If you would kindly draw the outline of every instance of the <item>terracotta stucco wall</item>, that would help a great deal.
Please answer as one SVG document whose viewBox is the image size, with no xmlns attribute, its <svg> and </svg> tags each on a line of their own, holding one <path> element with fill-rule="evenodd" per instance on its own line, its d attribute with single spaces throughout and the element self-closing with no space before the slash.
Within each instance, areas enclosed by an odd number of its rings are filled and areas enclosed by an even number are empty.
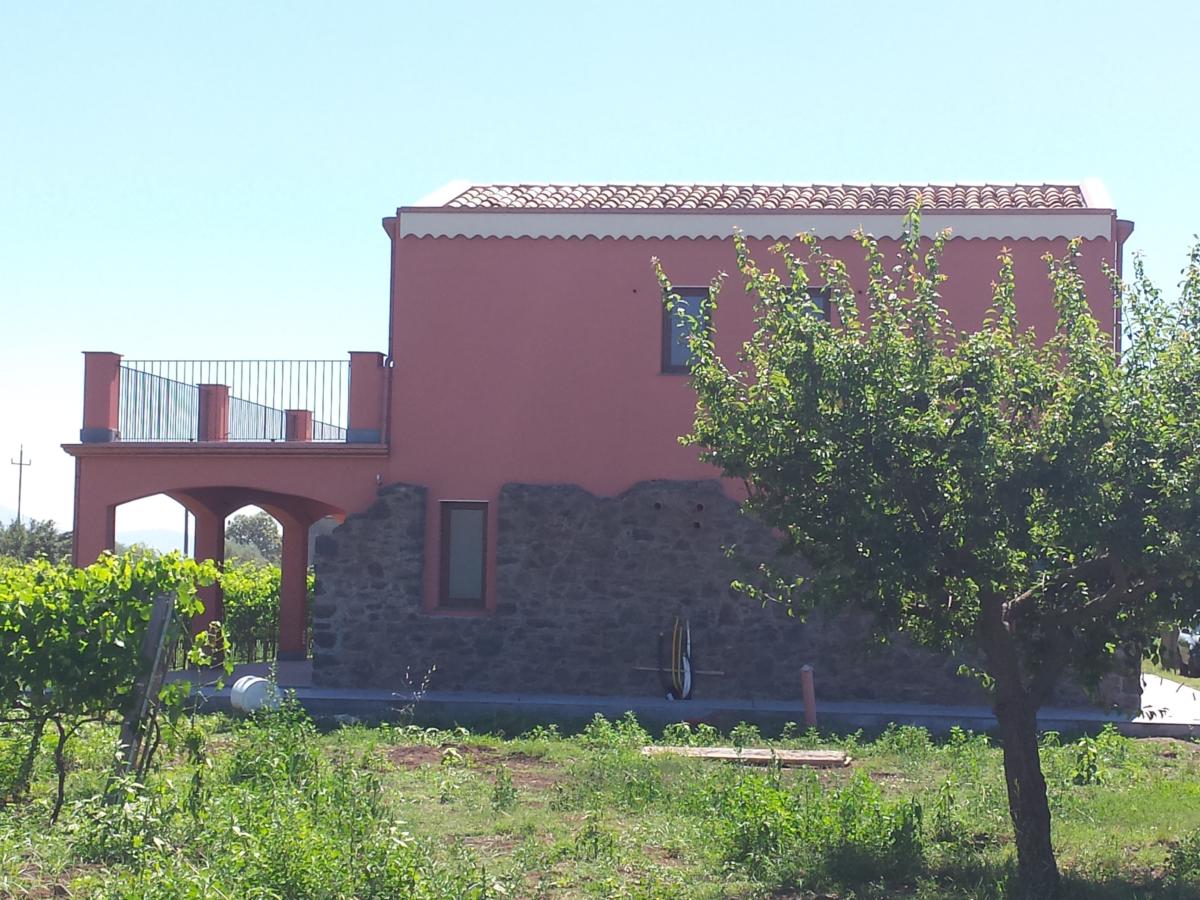
<svg viewBox="0 0 1200 900">
<path fill-rule="evenodd" d="M 437 502 L 456 498 L 491 502 L 489 533 L 496 533 L 498 492 L 505 482 L 576 484 L 599 495 L 612 496 L 646 479 L 703 479 L 715 474 L 676 440 L 689 429 L 695 402 L 685 375 L 661 375 L 661 305 L 650 259 L 658 256 L 675 285 L 705 285 L 717 271 L 735 272 L 731 241 L 715 239 L 512 239 L 407 237 L 393 242 L 391 452 L 386 481 L 422 484 L 428 487 L 426 573 L 438 572 Z M 957 327 L 977 327 L 988 307 L 1001 248 L 1011 245 L 1018 279 L 1017 304 L 1022 321 L 1046 337 L 1055 321 L 1043 253 L 1065 254 L 1066 240 L 961 240 L 950 240 L 943 260 L 945 304 Z M 752 329 L 750 306 L 736 273 L 728 279 L 716 323 L 720 351 L 731 356 Z M 1100 264 L 1113 261 L 1113 244 L 1105 240 L 1086 241 L 1082 266 L 1098 320 L 1107 328 L 1114 322 L 1111 290 Z M 824 248 L 846 261 L 856 285 L 866 281 L 861 249 L 852 240 L 827 240 Z M 489 602 L 495 602 L 495 543 L 489 558 Z M 426 607 L 434 605 L 437 578 L 425 577 Z M 769 263 L 768 241 L 753 244 L 760 263 Z M 880 243 L 888 259 L 895 256 L 897 241 Z"/>
</svg>

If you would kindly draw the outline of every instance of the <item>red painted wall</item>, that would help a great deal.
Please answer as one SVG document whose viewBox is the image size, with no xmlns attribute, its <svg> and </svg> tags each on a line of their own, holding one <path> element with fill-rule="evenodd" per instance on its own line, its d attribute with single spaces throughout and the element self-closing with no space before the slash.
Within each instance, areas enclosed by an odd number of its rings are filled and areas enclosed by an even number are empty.
<svg viewBox="0 0 1200 900">
<path fill-rule="evenodd" d="M 435 604 L 438 563 L 438 501 L 455 499 L 491 501 L 489 585 L 494 584 L 497 495 L 504 482 L 576 483 L 598 494 L 615 495 L 639 480 L 709 478 L 716 474 L 676 440 L 689 429 L 695 402 L 686 376 L 661 374 L 661 302 L 650 259 L 658 257 L 675 285 L 705 285 L 717 271 L 735 271 L 731 241 L 714 239 L 506 239 L 405 237 L 393 243 L 391 450 L 386 480 L 425 484 L 431 493 L 427 535 L 426 605 Z M 1044 336 L 1053 330 L 1054 316 L 1043 253 L 1064 254 L 1066 240 L 1003 241 L 951 239 L 943 259 L 945 304 L 957 327 L 977 327 L 987 308 L 1002 246 L 1011 244 L 1018 278 L 1017 303 L 1021 320 Z M 752 329 L 751 309 L 738 276 L 729 277 L 716 320 L 719 350 L 731 356 Z M 1082 265 L 1098 319 L 1107 327 L 1114 321 L 1112 294 L 1100 263 L 1113 261 L 1112 242 L 1086 241 Z M 861 250 L 852 240 L 829 240 L 824 248 L 848 263 L 856 285 L 865 281 Z M 760 264 L 769 264 L 768 241 L 754 244 Z M 880 244 L 889 258 L 895 256 L 897 241 Z"/>
</svg>

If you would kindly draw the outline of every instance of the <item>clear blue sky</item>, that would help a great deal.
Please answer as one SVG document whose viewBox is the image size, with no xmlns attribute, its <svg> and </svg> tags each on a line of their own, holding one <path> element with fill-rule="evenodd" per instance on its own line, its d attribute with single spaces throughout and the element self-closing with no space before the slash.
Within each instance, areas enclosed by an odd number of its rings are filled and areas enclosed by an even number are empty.
<svg viewBox="0 0 1200 900">
<path fill-rule="evenodd" d="M 1138 223 L 1130 247 L 1146 252 L 1153 274 L 1173 288 L 1190 236 L 1200 229 L 1200 117 L 1196 116 L 1200 3 L 1065 3 L 754 3 L 556 3 L 6 3 L 0 13 L 0 508 L 16 506 L 16 468 L 6 465 L 22 440 L 35 462 L 26 477 L 25 510 L 70 522 L 73 467 L 57 445 L 78 437 L 83 349 L 111 349 L 135 358 L 339 357 L 350 349 L 385 349 L 388 256 L 379 218 L 453 178 L 502 181 L 1055 181 L 1097 176 L 1105 181 L 1122 215 Z M 178 517 L 150 504 L 118 526 L 174 525 Z"/>
</svg>

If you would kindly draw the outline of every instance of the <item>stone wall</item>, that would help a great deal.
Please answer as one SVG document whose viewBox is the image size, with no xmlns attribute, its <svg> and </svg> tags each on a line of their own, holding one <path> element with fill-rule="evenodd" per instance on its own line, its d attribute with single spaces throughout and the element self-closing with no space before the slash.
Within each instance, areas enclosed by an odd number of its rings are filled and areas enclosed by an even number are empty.
<svg viewBox="0 0 1200 900">
<path fill-rule="evenodd" d="M 938 702 L 986 702 L 975 683 L 956 675 L 957 662 L 898 640 L 883 646 L 871 643 L 866 618 L 850 614 L 800 624 L 775 603 L 763 608 L 730 588 L 730 581 L 754 572 L 747 562 L 771 553 L 776 543 L 768 530 L 742 515 L 716 482 L 649 481 L 613 498 L 597 497 L 576 486 L 508 484 L 501 491 L 498 508 L 496 612 L 477 617 L 427 615 L 421 611 L 425 490 L 398 484 L 383 489 L 376 504 L 316 543 L 318 590 L 314 611 L 314 682 L 323 686 L 404 688 L 406 672 L 419 676 L 436 665 L 430 689 L 595 694 L 662 695 L 659 675 L 638 669 L 658 666 L 659 633 L 669 633 L 676 616 L 690 621 L 696 669 L 724 673 L 696 677 L 695 697 L 798 699 L 800 666 L 808 662 L 816 668 L 818 695 L 825 699 L 881 699 Z"/>
<path fill-rule="evenodd" d="M 396 483 L 380 489 L 376 502 L 365 512 L 350 516 L 331 533 L 316 538 L 314 561 L 317 578 L 312 614 L 313 682 L 320 686 L 359 687 L 390 685 L 402 686 L 395 673 L 403 677 L 403 668 L 413 642 L 420 632 L 422 620 L 418 618 L 424 570 L 426 488 Z"/>
</svg>

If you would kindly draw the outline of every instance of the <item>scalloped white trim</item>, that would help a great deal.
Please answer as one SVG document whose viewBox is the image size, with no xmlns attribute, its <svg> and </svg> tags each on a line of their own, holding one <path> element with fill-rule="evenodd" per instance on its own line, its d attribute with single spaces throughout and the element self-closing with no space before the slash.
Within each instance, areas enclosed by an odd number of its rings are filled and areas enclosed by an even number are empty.
<svg viewBox="0 0 1200 900">
<path fill-rule="evenodd" d="M 621 238 L 726 238 L 738 227 L 748 238 L 785 239 L 807 231 L 823 239 L 848 238 L 859 229 L 880 238 L 902 237 L 902 215 L 897 213 L 829 213 L 811 214 L 752 212 L 711 213 L 490 211 L 451 212 L 408 209 L 399 214 L 400 237 Z M 949 228 L 953 238 L 998 239 L 1111 238 L 1112 218 L 1108 210 L 1061 213 L 978 214 L 927 213 L 922 216 L 922 233 L 930 234 Z"/>
</svg>

